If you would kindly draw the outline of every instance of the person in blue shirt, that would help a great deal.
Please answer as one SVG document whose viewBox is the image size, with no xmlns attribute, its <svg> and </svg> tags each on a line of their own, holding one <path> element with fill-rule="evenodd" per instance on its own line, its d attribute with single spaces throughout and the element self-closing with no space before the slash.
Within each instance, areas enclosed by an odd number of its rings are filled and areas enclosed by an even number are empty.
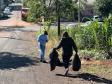
<svg viewBox="0 0 112 84">
<path fill-rule="evenodd" d="M 48 32 L 46 31 L 44 31 L 44 33 L 40 35 L 39 36 L 37 40 L 38 40 L 38 44 L 40 49 L 40 61 L 44 63 L 47 63 L 44 56 L 45 54 L 46 43 L 48 42 Z"/>
</svg>

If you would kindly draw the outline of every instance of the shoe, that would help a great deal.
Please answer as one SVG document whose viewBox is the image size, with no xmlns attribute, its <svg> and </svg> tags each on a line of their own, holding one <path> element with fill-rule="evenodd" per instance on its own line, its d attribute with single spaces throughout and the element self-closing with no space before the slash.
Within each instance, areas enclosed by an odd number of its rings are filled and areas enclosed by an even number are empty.
<svg viewBox="0 0 112 84">
<path fill-rule="evenodd" d="M 48 63 L 44 60 L 41 62 L 46 63 Z"/>
<path fill-rule="evenodd" d="M 68 76 L 68 73 L 69 69 L 67 69 L 65 73 L 65 76 Z"/>
<path fill-rule="evenodd" d="M 51 67 L 50 70 L 51 71 L 55 70 L 55 66 L 53 67 Z"/>
<path fill-rule="evenodd" d="M 40 58 L 40 62 L 43 62 L 42 58 L 41 60 Z"/>
</svg>

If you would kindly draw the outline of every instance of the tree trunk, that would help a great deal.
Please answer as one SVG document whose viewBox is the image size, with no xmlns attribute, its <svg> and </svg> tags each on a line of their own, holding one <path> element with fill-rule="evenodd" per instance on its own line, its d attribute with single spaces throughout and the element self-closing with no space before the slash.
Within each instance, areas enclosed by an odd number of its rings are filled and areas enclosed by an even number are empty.
<svg viewBox="0 0 112 84">
<path fill-rule="evenodd" d="M 58 24 L 58 37 L 60 37 L 60 7 L 59 2 L 60 1 L 56 0 L 56 13 Z"/>
</svg>

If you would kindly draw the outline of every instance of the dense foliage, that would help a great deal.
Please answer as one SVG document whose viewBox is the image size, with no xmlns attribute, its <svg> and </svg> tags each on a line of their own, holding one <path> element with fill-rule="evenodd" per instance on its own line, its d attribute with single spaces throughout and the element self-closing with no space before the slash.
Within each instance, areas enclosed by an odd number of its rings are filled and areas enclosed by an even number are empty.
<svg viewBox="0 0 112 84">
<path fill-rule="evenodd" d="M 74 5 L 73 1 L 71 0 L 52 0 L 46 1 L 48 0 L 44 1 L 46 0 L 24 0 L 24 6 L 26 6 L 30 8 L 29 14 L 28 16 L 28 20 L 31 21 L 39 21 L 37 20 L 41 18 L 41 16 L 44 16 L 45 18 L 45 20 L 52 20 L 56 21 L 56 11 L 58 8 L 59 12 L 58 10 L 61 20 L 68 20 L 70 21 L 75 20 L 73 19 L 77 17 L 77 10 L 75 6 Z"/>
<path fill-rule="evenodd" d="M 111 14 L 112 12 L 112 0 L 96 0 L 96 4 L 95 2 L 97 8 L 101 15 L 102 14 L 104 16 L 108 16 L 110 12 Z"/>
<path fill-rule="evenodd" d="M 112 19 L 111 19 L 112 17 L 109 18 L 104 20 L 105 21 L 101 24 L 100 24 L 96 21 L 91 24 L 91 25 L 84 27 L 79 28 L 69 29 L 68 30 L 71 36 L 73 37 L 77 44 L 79 49 L 84 50 L 92 50 L 103 51 L 103 53 L 107 53 L 108 54 L 103 57 L 106 58 L 112 58 L 112 22 L 111 24 Z"/>
</svg>

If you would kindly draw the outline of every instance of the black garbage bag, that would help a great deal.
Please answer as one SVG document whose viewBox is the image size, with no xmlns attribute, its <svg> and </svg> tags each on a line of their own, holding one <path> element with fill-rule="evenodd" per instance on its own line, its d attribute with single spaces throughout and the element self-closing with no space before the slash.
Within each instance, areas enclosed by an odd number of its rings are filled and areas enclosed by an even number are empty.
<svg viewBox="0 0 112 84">
<path fill-rule="evenodd" d="M 60 65 L 61 63 L 58 57 L 59 55 L 55 48 L 53 48 L 49 56 L 50 58 L 50 71 L 51 71 L 55 70 L 56 66 Z"/>
<path fill-rule="evenodd" d="M 73 61 L 72 67 L 73 71 L 79 71 L 79 70 L 81 67 L 81 61 L 78 55 L 79 54 L 75 54 Z"/>
</svg>

